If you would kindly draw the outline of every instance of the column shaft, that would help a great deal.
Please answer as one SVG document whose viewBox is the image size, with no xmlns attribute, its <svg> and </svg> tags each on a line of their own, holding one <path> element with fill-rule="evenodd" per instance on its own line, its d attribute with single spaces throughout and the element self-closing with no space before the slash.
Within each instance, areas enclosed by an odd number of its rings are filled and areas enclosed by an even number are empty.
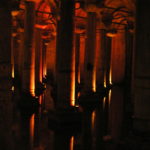
<svg viewBox="0 0 150 150">
<path fill-rule="evenodd" d="M 57 47 L 56 57 L 57 81 L 57 107 L 61 107 L 64 108 L 71 105 L 74 105 L 75 89 L 75 63 L 74 65 L 75 57 L 74 59 L 75 54 L 73 44 L 74 39 L 73 41 L 74 20 L 73 15 L 74 17 L 74 0 L 63 0 L 61 1 L 60 16 L 60 20 L 58 26 L 59 30 L 58 28 Z"/>
<path fill-rule="evenodd" d="M 75 78 L 76 80 L 76 84 L 80 83 L 80 35 L 78 34 L 76 34 L 76 38 L 75 42 L 76 40 L 75 45 L 75 61 L 76 59 L 75 63 L 76 61 L 75 66 L 76 74 Z"/>
<path fill-rule="evenodd" d="M 43 53 L 42 57 L 43 55 L 42 60 L 42 64 L 43 68 L 42 66 L 43 70 L 43 72 L 42 70 L 43 74 L 43 78 L 46 78 L 47 74 L 47 63 L 46 62 L 47 58 L 46 54 L 47 48 L 47 44 L 43 39 L 42 44 L 42 53 Z"/>
<path fill-rule="evenodd" d="M 110 73 L 111 61 L 111 47 L 112 43 L 111 45 L 112 41 L 111 43 L 112 39 L 110 37 L 106 37 L 105 44 L 105 58 L 104 56 L 105 60 L 105 65 L 104 69 L 105 71 L 104 75 L 105 81 L 105 85 L 104 86 L 106 87 L 110 85 L 110 79 L 111 81 L 110 77 Z"/>
<path fill-rule="evenodd" d="M 95 60 L 96 44 L 96 13 L 94 12 L 89 12 L 88 14 L 86 34 L 87 38 L 86 36 L 85 54 L 85 69 L 84 73 L 85 71 L 84 80 L 84 91 L 86 92 L 91 91 L 91 92 L 96 90 L 95 84 L 96 84 L 95 78 L 96 72 Z"/>
<path fill-rule="evenodd" d="M 111 62 L 111 69 L 112 83 L 115 84 L 119 84 L 123 82 L 124 82 L 125 78 L 125 32 L 123 29 L 122 31 L 118 31 L 117 35 L 116 36 L 112 38 L 112 45 Z"/>
<path fill-rule="evenodd" d="M 36 88 L 39 88 L 41 83 L 42 83 L 43 72 L 42 57 L 43 57 L 42 54 L 42 40 L 41 35 L 42 37 L 42 33 L 41 29 L 38 29 L 38 27 L 35 31 L 35 53 L 36 51 L 35 56 L 35 67 L 36 65 L 35 70 L 35 80 Z"/>
<path fill-rule="evenodd" d="M 106 39 L 105 34 L 105 30 L 100 30 L 97 34 L 97 38 L 96 42 L 97 41 L 96 56 L 96 77 L 97 89 L 101 88 L 100 89 L 104 87 L 104 76 L 105 60 L 105 41 Z"/>
<path fill-rule="evenodd" d="M 32 94 L 30 95 L 34 95 L 35 83 L 35 57 L 34 40 L 34 34 L 35 16 L 35 2 L 31 1 L 27 1 L 26 3 L 25 1 L 25 20 L 24 27 L 25 25 L 24 42 L 24 55 L 23 70 L 23 74 L 22 87 L 23 91 Z"/>
</svg>

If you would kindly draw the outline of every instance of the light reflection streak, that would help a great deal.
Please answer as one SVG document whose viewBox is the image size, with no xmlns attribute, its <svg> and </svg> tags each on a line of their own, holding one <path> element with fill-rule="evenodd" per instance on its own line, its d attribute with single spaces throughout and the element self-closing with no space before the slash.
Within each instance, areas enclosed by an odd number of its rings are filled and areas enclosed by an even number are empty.
<svg viewBox="0 0 150 150">
<path fill-rule="evenodd" d="M 92 85 L 93 84 L 92 86 L 93 90 L 92 88 L 93 92 L 96 92 L 96 68 L 93 73 L 93 81 Z"/>
<path fill-rule="evenodd" d="M 96 112 L 94 110 L 92 113 L 92 121 L 91 119 L 92 128 L 93 130 L 95 123 L 95 118 L 96 120 L 95 116 L 96 118 Z"/>
<path fill-rule="evenodd" d="M 34 134 L 35 120 L 35 114 L 33 114 L 30 119 L 30 139 L 31 149 L 33 146 L 34 138 Z"/>
<path fill-rule="evenodd" d="M 103 100 L 103 111 L 105 109 L 106 101 L 106 97 L 104 97 Z"/>
<path fill-rule="evenodd" d="M 70 140 L 70 150 L 73 150 L 74 148 L 74 136 L 72 136 Z"/>
<path fill-rule="evenodd" d="M 109 106 L 110 108 L 111 98 L 112 94 L 112 90 L 110 88 L 108 96 Z"/>
</svg>

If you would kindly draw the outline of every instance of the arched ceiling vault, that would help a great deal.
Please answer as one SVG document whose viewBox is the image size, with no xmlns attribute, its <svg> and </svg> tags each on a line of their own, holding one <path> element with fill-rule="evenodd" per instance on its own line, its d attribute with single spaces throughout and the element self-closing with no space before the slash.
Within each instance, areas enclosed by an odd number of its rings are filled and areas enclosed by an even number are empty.
<svg viewBox="0 0 150 150">
<path fill-rule="evenodd" d="M 96 12 L 97 16 L 98 28 L 102 28 L 102 26 L 109 29 L 114 28 L 120 28 L 120 24 L 123 25 L 127 24 L 133 27 L 134 20 L 135 8 L 135 0 L 92 0 L 92 5 L 86 2 L 91 2 L 91 0 L 76 0 L 75 19 L 76 32 L 80 33 L 85 31 L 87 12 L 92 11 Z M 50 24 L 48 29 L 52 32 L 56 32 L 56 27 L 57 19 L 59 19 L 59 12 L 60 0 L 33 0 L 36 1 L 36 12 L 37 18 L 36 20 L 38 24 Z M 20 0 L 20 8 L 24 10 L 24 4 L 25 0 Z M 22 14 L 21 12 L 20 14 L 21 17 L 18 16 L 19 17 L 21 23 L 21 18 L 23 19 Z"/>
</svg>

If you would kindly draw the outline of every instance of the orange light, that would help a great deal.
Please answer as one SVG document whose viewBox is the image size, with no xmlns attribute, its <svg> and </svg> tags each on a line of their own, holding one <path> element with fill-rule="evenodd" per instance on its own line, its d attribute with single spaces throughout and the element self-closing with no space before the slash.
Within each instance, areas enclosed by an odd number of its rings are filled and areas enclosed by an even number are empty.
<svg viewBox="0 0 150 150">
<path fill-rule="evenodd" d="M 117 35 L 113 33 L 106 33 L 106 36 L 109 37 L 115 37 Z"/>
<path fill-rule="evenodd" d="M 80 3 L 78 1 L 76 4 L 75 2 L 75 7 L 76 9 L 80 8 Z"/>
<path fill-rule="evenodd" d="M 96 69 L 94 69 L 93 76 L 92 87 L 92 91 L 95 92 L 96 92 Z"/>
<path fill-rule="evenodd" d="M 35 28 L 43 29 L 43 30 L 47 28 L 47 25 L 35 24 Z"/>
<path fill-rule="evenodd" d="M 12 66 L 12 77 L 13 79 L 15 75 L 14 74 L 14 63 Z"/>
<path fill-rule="evenodd" d="M 106 88 L 107 87 L 106 82 L 106 73 L 104 76 L 104 87 Z"/>
<path fill-rule="evenodd" d="M 30 138 L 31 148 L 33 146 L 34 134 L 34 127 L 35 123 L 34 118 L 35 120 L 35 114 L 33 114 L 30 119 Z"/>
<path fill-rule="evenodd" d="M 108 101 L 109 99 L 109 105 L 110 107 L 111 100 L 112 90 L 110 88 L 109 92 L 108 97 L 109 95 L 108 99 L 109 97 Z"/>
<path fill-rule="evenodd" d="M 94 110 L 92 113 L 92 119 L 91 121 L 92 127 L 93 130 L 95 123 L 96 112 Z"/>
<path fill-rule="evenodd" d="M 42 102 L 42 95 L 40 95 L 39 98 L 39 103 L 41 106 Z"/>
<path fill-rule="evenodd" d="M 80 83 L 80 66 L 79 64 L 78 71 L 78 77 L 77 75 L 78 80 L 77 78 L 78 83 Z"/>
<path fill-rule="evenodd" d="M 70 104 L 71 106 L 75 106 L 75 49 L 73 49 L 73 55 L 72 66 L 72 70 L 73 70 L 71 74 L 71 79 L 72 77 L 71 84 L 71 99 Z"/>
<path fill-rule="evenodd" d="M 103 109 L 105 109 L 106 101 L 106 97 L 104 97 L 103 100 Z"/>
<path fill-rule="evenodd" d="M 31 68 L 30 82 L 30 92 L 32 96 L 35 96 L 35 80 L 34 67 Z"/>
<path fill-rule="evenodd" d="M 81 92 L 78 92 L 77 97 L 79 98 L 81 94 Z"/>
<path fill-rule="evenodd" d="M 109 79 L 109 83 L 112 84 L 112 67 L 110 68 Z"/>
<path fill-rule="evenodd" d="M 74 136 L 72 136 L 70 140 L 70 150 L 73 150 L 74 148 Z"/>
</svg>

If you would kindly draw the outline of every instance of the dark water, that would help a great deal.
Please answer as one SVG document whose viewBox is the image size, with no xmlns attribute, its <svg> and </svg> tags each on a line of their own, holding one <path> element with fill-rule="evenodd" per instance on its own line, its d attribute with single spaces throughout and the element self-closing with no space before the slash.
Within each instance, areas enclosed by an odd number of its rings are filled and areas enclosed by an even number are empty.
<svg viewBox="0 0 150 150">
<path fill-rule="evenodd" d="M 20 112 L 15 104 L 13 105 L 12 118 L 12 125 L 10 125 L 11 130 L 5 131 L 4 132 L 6 136 L 4 141 L 1 137 L 0 150 L 12 150 L 10 149 L 19 150 L 128 150 L 132 149 L 147 150 L 150 148 L 148 142 L 144 140 L 139 136 L 135 135 L 132 131 L 132 121 L 131 117 L 132 113 L 132 106 L 129 99 L 128 92 L 126 92 L 124 88 L 120 87 L 113 87 L 104 98 L 99 98 L 99 103 L 90 109 L 83 110 L 83 117 L 81 126 L 80 130 L 76 130 L 74 126 L 75 132 L 70 132 L 67 130 L 60 131 L 51 129 L 48 125 L 48 120 L 47 109 L 53 109 L 54 105 L 53 100 L 51 96 L 51 87 L 47 85 L 47 88 L 43 95 L 40 98 L 41 105 L 39 109 L 36 113 L 31 114 L 27 112 Z M 14 103 L 17 96 L 17 94 L 14 94 Z M 5 143 L 2 142 L 5 141 Z"/>
</svg>

